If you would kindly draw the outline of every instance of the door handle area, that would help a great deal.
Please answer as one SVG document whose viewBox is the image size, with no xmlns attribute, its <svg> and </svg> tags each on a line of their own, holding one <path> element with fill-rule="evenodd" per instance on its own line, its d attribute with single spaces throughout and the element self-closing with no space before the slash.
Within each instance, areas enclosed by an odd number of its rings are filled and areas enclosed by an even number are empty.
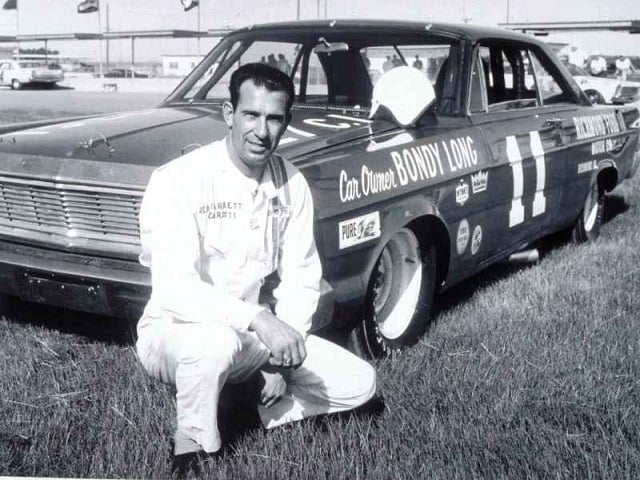
<svg viewBox="0 0 640 480">
<path fill-rule="evenodd" d="M 557 117 L 553 117 L 551 118 L 547 118 L 544 123 L 543 127 L 555 127 L 553 128 L 561 127 L 563 123 L 565 120 L 565 118 Z"/>
</svg>

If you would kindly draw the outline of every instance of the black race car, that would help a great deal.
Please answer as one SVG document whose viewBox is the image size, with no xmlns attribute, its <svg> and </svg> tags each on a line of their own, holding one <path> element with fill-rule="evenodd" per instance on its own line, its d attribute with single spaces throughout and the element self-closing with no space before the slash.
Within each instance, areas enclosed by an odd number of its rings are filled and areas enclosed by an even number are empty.
<svg viewBox="0 0 640 480">
<path fill-rule="evenodd" d="M 335 325 L 354 329 L 357 344 L 370 354 L 381 354 L 414 343 L 426 330 L 434 293 L 522 250 L 538 238 L 571 227 L 575 241 L 589 241 L 599 234 L 604 194 L 634 173 L 640 161 L 637 108 L 621 106 L 593 107 L 573 79 L 544 44 L 528 36 L 497 29 L 419 22 L 337 20 L 257 25 L 235 31 L 226 36 L 158 108 L 136 112 L 7 126 L 0 129 L 0 291 L 27 300 L 116 316 L 138 317 L 149 295 L 150 273 L 139 264 L 138 212 L 145 187 L 152 169 L 198 146 L 223 137 L 228 131 L 221 114 L 231 72 L 240 64 L 265 60 L 288 72 L 297 87 L 292 120 L 278 150 L 298 166 L 311 184 L 316 210 L 316 236 L 323 263 L 326 286 L 316 328 L 331 320 Z M 425 99 L 408 83 L 389 81 L 374 116 L 370 118 L 375 83 L 391 78 L 395 68 L 410 68 L 417 54 L 422 61 L 420 70 L 435 98 Z"/>
</svg>

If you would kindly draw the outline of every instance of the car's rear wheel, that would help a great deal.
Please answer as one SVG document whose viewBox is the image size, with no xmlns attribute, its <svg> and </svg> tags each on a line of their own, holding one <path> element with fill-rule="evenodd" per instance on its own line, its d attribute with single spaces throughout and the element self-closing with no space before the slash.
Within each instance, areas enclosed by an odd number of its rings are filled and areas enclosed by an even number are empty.
<svg viewBox="0 0 640 480">
<path fill-rule="evenodd" d="M 22 85 L 22 83 L 17 79 L 13 79 L 11 83 L 11 87 L 13 90 L 17 90 L 21 89 Z"/>
<path fill-rule="evenodd" d="M 606 103 L 604 98 L 601 93 L 595 90 L 586 90 L 585 93 L 593 105 L 594 104 L 602 104 Z"/>
<path fill-rule="evenodd" d="M 388 355 L 414 343 L 423 335 L 429 323 L 429 317 L 435 285 L 435 245 L 427 244 L 422 248 L 414 233 L 408 228 L 403 228 L 396 233 L 385 246 L 372 272 L 364 307 L 364 317 L 361 322 L 351 334 L 351 345 L 357 353 L 363 356 L 378 357 Z"/>
<path fill-rule="evenodd" d="M 603 190 L 599 187 L 598 182 L 594 180 L 591 186 L 580 215 L 575 224 L 572 231 L 572 240 L 577 243 L 582 243 L 595 240 L 599 235 L 602 222 L 605 196 Z"/>
</svg>

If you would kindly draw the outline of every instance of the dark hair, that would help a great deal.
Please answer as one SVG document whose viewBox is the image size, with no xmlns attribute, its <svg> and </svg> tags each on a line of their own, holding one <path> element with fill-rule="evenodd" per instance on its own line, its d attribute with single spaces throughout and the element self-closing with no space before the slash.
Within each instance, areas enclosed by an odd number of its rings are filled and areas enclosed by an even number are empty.
<svg viewBox="0 0 640 480">
<path fill-rule="evenodd" d="M 241 85 L 247 80 L 252 80 L 256 86 L 262 86 L 271 91 L 281 91 L 287 93 L 288 97 L 287 106 L 287 111 L 291 106 L 295 96 L 293 83 L 289 76 L 277 68 L 261 63 L 249 63 L 243 65 L 232 73 L 229 87 L 231 102 L 234 108 L 237 107 Z"/>
</svg>

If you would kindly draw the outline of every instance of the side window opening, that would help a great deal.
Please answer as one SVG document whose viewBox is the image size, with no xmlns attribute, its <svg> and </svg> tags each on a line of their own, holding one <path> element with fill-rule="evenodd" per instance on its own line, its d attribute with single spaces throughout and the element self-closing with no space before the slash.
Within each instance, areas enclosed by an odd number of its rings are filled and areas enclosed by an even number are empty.
<svg viewBox="0 0 640 480">
<path fill-rule="evenodd" d="M 488 69 L 488 58 L 482 56 L 479 48 L 474 58 L 473 66 L 471 76 L 470 95 L 468 108 L 470 113 L 483 113 L 487 111 L 487 97 L 486 92 L 490 81 Z"/>
<path fill-rule="evenodd" d="M 478 57 L 474 64 L 469 103 L 469 112 L 476 113 L 484 111 L 481 103 L 483 96 L 480 80 L 483 75 L 486 92 L 487 111 L 491 112 L 536 107 L 557 103 L 574 102 L 573 98 L 561 81 L 556 78 L 559 74 L 543 64 L 540 56 L 536 54 L 534 50 L 523 46 L 498 44 L 499 45 L 481 45 L 478 50 Z"/>
<path fill-rule="evenodd" d="M 537 83 L 540 96 L 543 105 L 547 105 L 559 103 L 575 103 L 571 94 L 561 86 L 555 77 L 542 63 L 539 57 L 533 51 L 529 51 L 529 55 Z"/>
</svg>

